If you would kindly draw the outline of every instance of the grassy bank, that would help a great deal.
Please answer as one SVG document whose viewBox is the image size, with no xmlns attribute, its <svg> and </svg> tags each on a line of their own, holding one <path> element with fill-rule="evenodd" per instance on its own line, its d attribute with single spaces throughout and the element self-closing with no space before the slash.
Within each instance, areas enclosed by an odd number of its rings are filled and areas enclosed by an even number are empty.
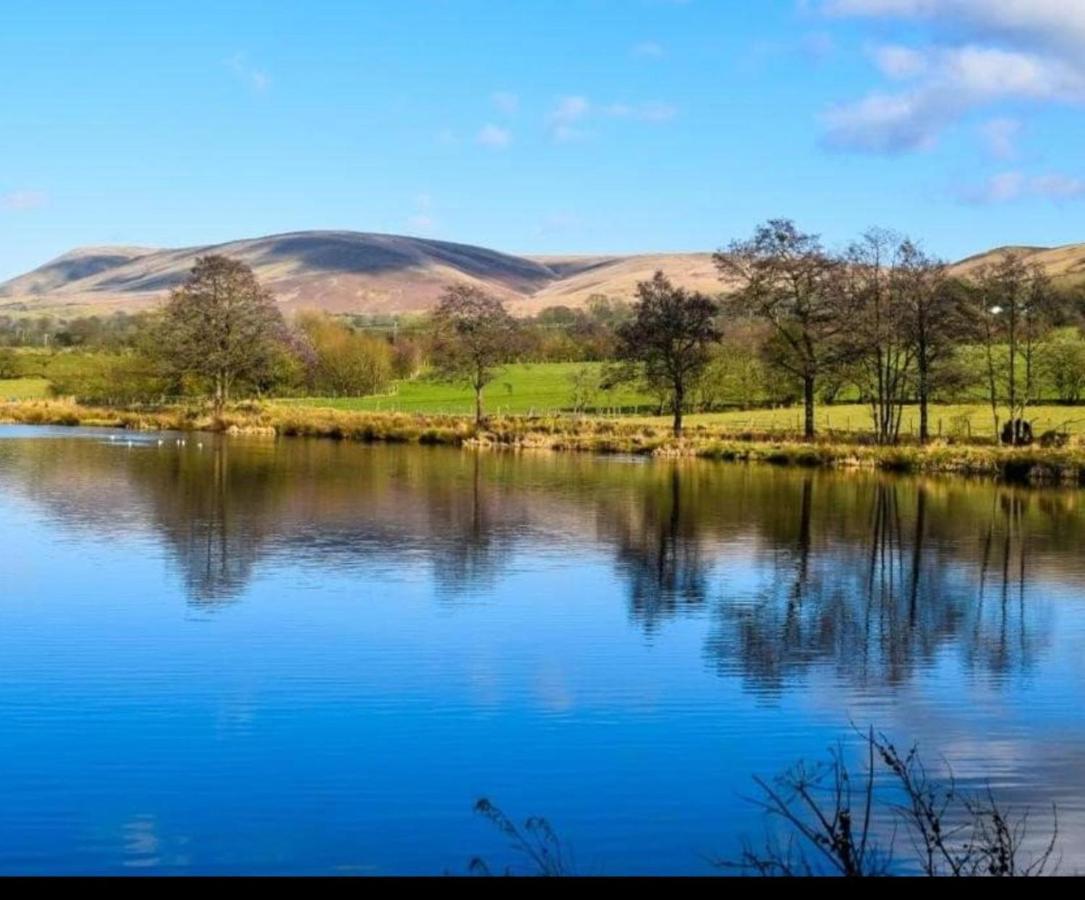
<svg viewBox="0 0 1085 900">
<path fill-rule="evenodd" d="M 1022 482 L 1085 484 L 1085 442 L 1076 437 L 1067 448 L 1004 448 L 991 445 L 939 442 L 926 446 L 879 447 L 829 436 L 813 444 L 770 432 L 735 431 L 723 425 L 701 422 L 690 427 L 683 438 L 676 440 L 665 425 L 650 420 L 580 419 L 569 417 L 494 417 L 480 430 L 466 417 L 348 411 L 277 404 L 241 405 L 218 417 L 196 408 L 171 408 L 149 411 L 94 408 L 63 401 L 26 401 L 0 404 L 0 422 L 41 425 L 92 426 L 142 430 L 200 431 L 273 436 L 298 436 L 374 442 L 414 443 L 506 450 L 536 450 L 703 458 L 739 462 L 815 467 L 856 468 L 915 473 L 949 473 Z"/>
</svg>

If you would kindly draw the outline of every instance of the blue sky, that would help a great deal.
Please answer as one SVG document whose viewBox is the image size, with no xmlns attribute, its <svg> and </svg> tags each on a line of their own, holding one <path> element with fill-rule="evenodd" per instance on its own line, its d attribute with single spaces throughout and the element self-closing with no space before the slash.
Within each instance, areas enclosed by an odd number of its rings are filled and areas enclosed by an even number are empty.
<svg viewBox="0 0 1085 900">
<path fill-rule="evenodd" d="M 874 223 L 908 232 L 939 254 L 954 258 L 1001 243 L 1058 244 L 1085 240 L 1085 0 L 500 0 L 223 0 L 160 4 L 115 0 L 5 0 L 0 39 L 0 278 L 15 275 L 79 244 L 182 246 L 309 228 L 341 228 L 415 234 L 526 252 L 705 250 L 747 234 L 764 218 L 786 215 L 838 245 Z"/>
</svg>

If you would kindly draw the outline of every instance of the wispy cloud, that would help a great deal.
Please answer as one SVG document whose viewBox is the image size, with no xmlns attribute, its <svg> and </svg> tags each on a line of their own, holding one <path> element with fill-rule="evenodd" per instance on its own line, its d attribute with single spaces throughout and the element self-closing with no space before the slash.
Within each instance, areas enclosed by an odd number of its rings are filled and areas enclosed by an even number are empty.
<svg viewBox="0 0 1085 900">
<path fill-rule="evenodd" d="M 658 59 L 664 56 L 665 52 L 663 46 L 659 43 L 653 40 L 646 40 L 633 45 L 630 50 L 631 55 L 638 58 L 647 59 Z"/>
<path fill-rule="evenodd" d="M 1020 171 L 1013 170 L 995 174 L 982 183 L 964 188 L 958 195 L 962 201 L 976 205 L 989 205 L 1035 199 L 1042 199 L 1058 202 L 1085 198 L 1085 180 L 1060 173 L 1029 175 Z"/>
<path fill-rule="evenodd" d="M 247 54 L 240 52 L 229 59 L 226 64 L 236 77 L 256 92 L 264 92 L 270 87 L 271 79 L 269 75 L 265 70 L 254 65 L 249 60 Z"/>
<path fill-rule="evenodd" d="M 1022 130 L 1022 123 L 1016 119 L 1005 117 L 999 117 L 986 122 L 980 127 L 980 132 L 988 153 L 994 158 L 1000 160 L 1006 160 L 1013 159 L 1017 154 L 1016 142 Z"/>
<path fill-rule="evenodd" d="M 427 193 L 422 193 L 416 196 L 414 203 L 414 211 L 407 216 L 406 221 L 409 227 L 414 231 L 425 232 L 431 231 L 437 224 L 432 212 L 433 201 L 431 195 Z"/>
<path fill-rule="evenodd" d="M 614 103 L 602 108 L 602 114 L 616 118 L 632 119 L 638 121 L 654 123 L 665 122 L 674 118 L 678 112 L 677 107 L 669 104 L 661 103 L 628 104 L 623 103 Z"/>
<path fill-rule="evenodd" d="M 547 119 L 553 140 L 565 142 L 585 137 L 590 133 L 587 127 L 592 119 L 622 119 L 647 123 L 661 123 L 673 119 L 678 113 L 677 107 L 662 102 L 633 103 L 619 102 L 597 105 L 581 94 L 560 98 Z"/>
<path fill-rule="evenodd" d="M 586 97 L 578 95 L 560 97 L 548 120 L 553 138 L 558 141 L 565 142 L 583 137 L 585 133 L 580 124 L 591 114 L 591 103 Z"/>
<path fill-rule="evenodd" d="M 13 212 L 26 212 L 42 208 L 48 204 L 49 198 L 45 192 L 24 189 L 12 191 L 0 196 L 0 208 Z"/>
<path fill-rule="evenodd" d="M 512 142 L 512 131 L 494 124 L 487 124 L 481 128 L 476 137 L 476 142 L 481 145 L 488 148 L 501 150 L 507 148 Z"/>
<path fill-rule="evenodd" d="M 518 95 L 514 93 L 506 91 L 499 91 L 491 94 L 491 101 L 496 110 L 506 115 L 513 115 L 520 109 L 520 99 Z"/>
</svg>

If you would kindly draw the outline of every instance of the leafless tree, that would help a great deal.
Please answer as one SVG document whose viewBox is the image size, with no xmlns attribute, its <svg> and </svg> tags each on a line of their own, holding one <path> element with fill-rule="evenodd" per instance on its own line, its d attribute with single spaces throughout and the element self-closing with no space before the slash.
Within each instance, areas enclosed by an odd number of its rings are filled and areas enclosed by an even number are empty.
<svg viewBox="0 0 1085 900">
<path fill-rule="evenodd" d="M 852 323 L 843 340 L 854 360 L 852 370 L 857 373 L 860 391 L 868 399 L 877 440 L 884 444 L 896 443 L 899 437 L 903 407 L 909 395 L 915 362 L 915 345 L 907 328 L 906 283 L 900 272 L 904 242 L 897 234 L 881 229 L 871 229 L 849 248 L 846 257 L 846 279 L 854 312 Z"/>
<path fill-rule="evenodd" d="M 984 348 L 987 387 L 996 436 L 1000 426 L 999 405 L 1005 399 L 1009 415 L 1004 438 L 1007 443 L 1028 443 L 1029 437 L 1025 416 L 1028 406 L 1035 400 L 1037 376 L 1037 350 L 1047 328 L 1054 299 L 1050 281 L 1040 267 L 1027 264 L 1021 253 L 1005 252 L 996 263 L 983 266 L 972 277 L 971 329 Z"/>
<path fill-rule="evenodd" d="M 789 220 L 777 219 L 759 226 L 749 240 L 734 242 L 713 256 L 722 280 L 734 289 L 727 304 L 732 313 L 762 320 L 772 325 L 772 337 L 765 347 L 773 363 L 799 380 L 803 384 L 805 437 L 815 437 L 815 404 L 818 379 L 840 362 L 844 347 L 840 338 L 850 321 L 846 304 L 848 294 L 842 283 L 842 263 L 824 250 L 817 235 L 803 233 Z"/>
</svg>

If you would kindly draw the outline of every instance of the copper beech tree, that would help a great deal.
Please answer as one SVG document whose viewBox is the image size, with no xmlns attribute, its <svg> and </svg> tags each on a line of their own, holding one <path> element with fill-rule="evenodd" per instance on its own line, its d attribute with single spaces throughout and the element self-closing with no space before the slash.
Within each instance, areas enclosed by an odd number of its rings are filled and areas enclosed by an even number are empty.
<svg viewBox="0 0 1085 900">
<path fill-rule="evenodd" d="M 240 383 L 257 384 L 269 377 L 282 351 L 286 328 L 273 296 L 261 286 L 251 269 L 242 263 L 221 255 L 212 255 L 199 258 L 185 283 L 173 291 L 167 304 L 156 336 L 154 352 L 168 372 L 176 378 L 197 377 L 209 385 L 216 413 L 221 413 Z"/>
</svg>

